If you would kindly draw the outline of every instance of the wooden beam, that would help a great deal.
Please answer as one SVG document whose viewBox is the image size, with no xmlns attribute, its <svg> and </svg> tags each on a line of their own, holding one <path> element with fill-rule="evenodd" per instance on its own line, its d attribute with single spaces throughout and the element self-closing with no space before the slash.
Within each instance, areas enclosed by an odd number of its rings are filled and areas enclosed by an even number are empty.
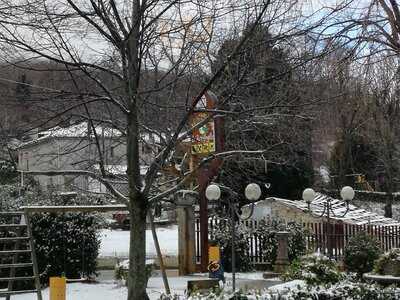
<svg viewBox="0 0 400 300">
<path fill-rule="evenodd" d="M 96 205 L 92 206 L 22 206 L 20 209 L 27 213 L 53 213 L 80 212 L 84 213 L 95 212 L 101 212 L 122 211 L 126 211 L 128 210 L 127 206 L 123 205 Z"/>
</svg>

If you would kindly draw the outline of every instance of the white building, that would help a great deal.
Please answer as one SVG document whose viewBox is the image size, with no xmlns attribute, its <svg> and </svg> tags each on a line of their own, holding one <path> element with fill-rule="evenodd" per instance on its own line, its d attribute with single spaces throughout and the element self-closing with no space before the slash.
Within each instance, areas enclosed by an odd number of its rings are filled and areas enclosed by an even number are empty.
<svg viewBox="0 0 400 300">
<path fill-rule="evenodd" d="M 126 184 L 126 147 L 124 133 L 116 129 L 99 124 L 95 126 L 95 133 L 92 128 L 85 122 L 65 127 L 55 127 L 49 130 L 38 132 L 32 139 L 17 146 L 18 158 L 18 169 L 21 171 L 35 171 L 88 170 L 100 173 L 100 166 L 99 162 L 101 157 L 105 170 L 116 184 Z M 104 186 L 97 181 L 83 176 L 55 176 L 35 175 L 34 177 L 42 187 L 47 188 L 51 187 L 60 191 L 82 190 L 102 193 L 106 191 Z M 141 174 L 144 175 L 147 170 L 148 164 L 157 152 L 159 139 L 155 136 L 143 135 L 141 142 L 140 140 Z"/>
</svg>

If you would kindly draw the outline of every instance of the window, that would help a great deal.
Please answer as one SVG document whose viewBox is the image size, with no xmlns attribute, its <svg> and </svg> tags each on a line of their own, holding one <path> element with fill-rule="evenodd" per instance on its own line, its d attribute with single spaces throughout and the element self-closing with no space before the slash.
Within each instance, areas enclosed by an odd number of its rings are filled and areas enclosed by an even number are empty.
<svg viewBox="0 0 400 300">
<path fill-rule="evenodd" d="M 150 154 L 152 149 L 151 150 L 151 146 L 147 145 L 144 145 L 144 153 L 146 154 Z"/>
</svg>

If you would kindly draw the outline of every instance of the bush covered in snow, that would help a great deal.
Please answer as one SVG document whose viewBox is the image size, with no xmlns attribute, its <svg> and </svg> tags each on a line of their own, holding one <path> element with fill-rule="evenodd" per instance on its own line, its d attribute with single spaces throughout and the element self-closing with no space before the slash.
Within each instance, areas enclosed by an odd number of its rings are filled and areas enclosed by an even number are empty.
<svg viewBox="0 0 400 300">
<path fill-rule="evenodd" d="M 400 276 L 400 249 L 391 249 L 389 252 L 385 253 L 379 257 L 379 259 L 375 262 L 374 269 L 374 273 L 380 274 L 381 275 L 385 275 Z"/>
<path fill-rule="evenodd" d="M 378 259 L 381 252 L 378 241 L 364 232 L 361 232 L 351 238 L 345 248 L 344 253 L 344 263 L 348 271 L 357 273 L 361 277 L 363 273 L 366 273 L 372 271 L 374 265 L 374 261 Z"/>
<path fill-rule="evenodd" d="M 125 261 L 118 262 L 115 267 L 114 270 L 114 277 L 116 280 L 124 285 L 128 285 L 127 284 L 129 269 L 129 260 L 123 260 Z M 146 259 L 146 280 L 147 282 L 152 275 L 156 267 L 154 260 L 150 259 Z"/>
<path fill-rule="evenodd" d="M 290 286 L 279 288 L 271 287 L 273 288 L 262 290 L 243 290 L 237 291 L 234 295 L 229 288 L 225 290 L 212 291 L 207 295 L 199 293 L 194 293 L 188 298 L 176 295 L 168 296 L 164 294 L 160 296 L 159 300 L 179 300 L 183 299 L 194 300 L 266 300 L 395 300 L 400 298 L 400 289 L 392 287 L 387 288 L 383 288 L 377 285 L 363 283 L 359 282 L 344 281 L 330 286 L 307 286 L 296 284 Z"/>
<path fill-rule="evenodd" d="M 32 232 L 36 242 L 36 252 L 39 270 L 42 271 L 46 270 L 43 282 L 48 282 L 48 277 L 55 276 L 60 276 L 63 272 L 69 278 L 78 278 L 95 274 L 96 268 L 96 261 L 98 254 L 100 243 L 97 232 L 98 226 L 94 217 L 86 214 L 48 214 L 32 215 Z"/>
<path fill-rule="evenodd" d="M 395 287 L 383 288 L 378 285 L 359 282 L 344 281 L 328 287 L 326 286 L 311 286 L 295 288 L 291 289 L 282 299 L 293 300 L 301 299 L 320 300 L 390 300 L 400 299 L 400 289 L 394 288 Z"/>
<path fill-rule="evenodd" d="M 329 285 L 334 284 L 338 282 L 345 277 L 343 274 L 339 272 L 338 267 L 335 261 L 328 258 L 322 255 L 314 254 L 310 255 L 304 256 L 299 259 L 294 260 L 290 265 L 287 271 L 283 274 L 282 278 L 286 281 L 294 280 L 296 279 L 303 280 L 309 285 Z"/>
</svg>

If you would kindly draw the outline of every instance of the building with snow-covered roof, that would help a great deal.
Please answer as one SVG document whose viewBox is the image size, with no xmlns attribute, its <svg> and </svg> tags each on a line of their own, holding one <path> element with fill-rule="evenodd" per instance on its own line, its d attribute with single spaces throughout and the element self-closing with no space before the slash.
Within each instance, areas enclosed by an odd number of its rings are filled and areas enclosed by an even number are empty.
<svg viewBox="0 0 400 300">
<path fill-rule="evenodd" d="M 126 145 L 123 131 L 100 124 L 95 124 L 94 128 L 85 122 L 65 127 L 56 127 L 36 133 L 33 139 L 21 143 L 14 148 L 18 154 L 18 170 L 23 171 L 50 171 L 73 170 L 87 170 L 100 173 L 100 158 L 102 161 L 106 172 L 114 180 L 119 183 L 126 181 Z M 51 187 L 59 191 L 79 190 L 106 193 L 105 187 L 96 180 L 82 176 L 56 176 L 34 175 L 35 178 L 43 188 Z M 145 174 L 151 160 L 158 151 L 159 139 L 148 134 L 143 134 L 139 142 L 141 162 L 141 175 Z"/>
</svg>

